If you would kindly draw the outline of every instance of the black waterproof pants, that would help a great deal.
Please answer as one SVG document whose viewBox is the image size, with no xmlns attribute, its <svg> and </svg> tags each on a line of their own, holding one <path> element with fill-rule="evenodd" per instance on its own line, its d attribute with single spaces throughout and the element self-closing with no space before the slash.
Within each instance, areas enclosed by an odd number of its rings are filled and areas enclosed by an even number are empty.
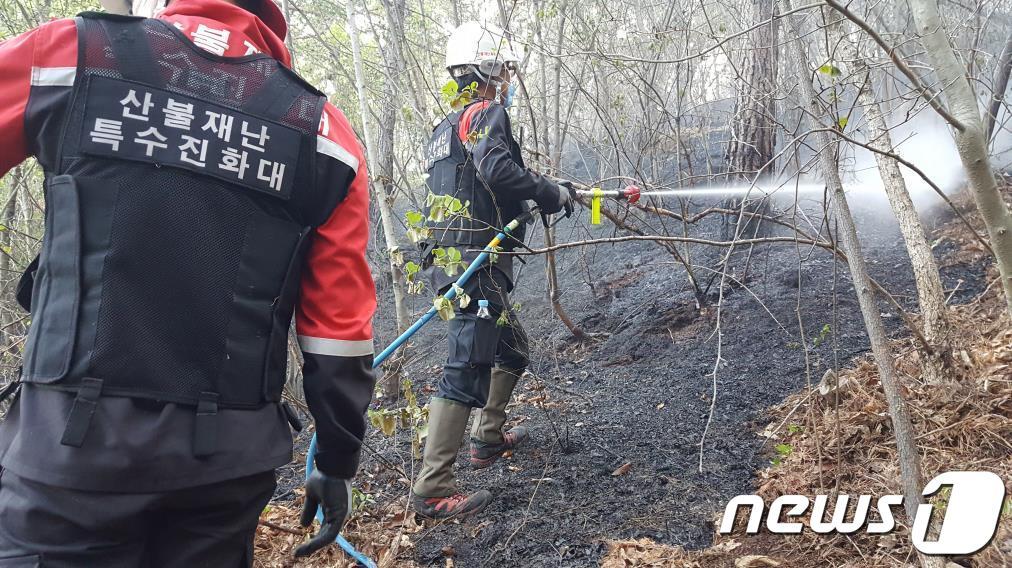
<svg viewBox="0 0 1012 568">
<path fill-rule="evenodd" d="M 253 541 L 260 514 L 272 495 L 276 485 L 273 471 L 214 484 L 161 493 L 114 493 L 81 491 L 44 485 L 5 471 L 0 474 L 0 568 L 73 567 L 133 568 L 138 567 L 181 567 L 235 568 L 253 566 Z"/>
<path fill-rule="evenodd" d="M 444 368 L 444 374 L 437 386 L 436 397 L 452 400 L 476 408 L 483 407 L 487 401 L 492 366 L 496 366 L 510 370 L 519 376 L 529 363 L 529 345 L 528 336 L 519 321 L 508 297 L 509 282 L 507 278 L 498 268 L 485 268 L 476 272 L 463 289 L 471 298 L 471 303 L 462 310 L 456 302 L 455 317 L 447 324 L 448 342 L 448 358 Z M 479 299 L 489 300 L 490 317 L 486 319 L 477 317 Z M 445 287 L 439 294 L 446 293 Z M 500 317 L 505 310 L 505 317 Z"/>
</svg>

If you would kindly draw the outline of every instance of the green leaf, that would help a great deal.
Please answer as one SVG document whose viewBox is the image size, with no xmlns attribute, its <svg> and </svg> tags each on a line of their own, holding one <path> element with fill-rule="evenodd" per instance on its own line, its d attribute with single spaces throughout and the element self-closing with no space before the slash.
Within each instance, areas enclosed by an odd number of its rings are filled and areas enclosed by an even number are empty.
<svg viewBox="0 0 1012 568">
<path fill-rule="evenodd" d="M 413 242 L 418 243 L 428 240 L 431 236 L 431 229 L 426 227 L 410 227 L 406 233 L 407 237 Z"/>
<path fill-rule="evenodd" d="M 837 123 L 840 129 L 843 130 L 845 129 L 849 121 L 849 118 L 845 116 L 842 116 L 838 118 Z"/>
<path fill-rule="evenodd" d="M 392 436 L 396 430 L 397 418 L 395 414 L 385 410 L 368 410 L 368 416 L 372 425 L 381 430 L 386 436 Z"/>
<path fill-rule="evenodd" d="M 441 296 L 434 299 L 433 304 L 437 311 L 437 315 L 444 321 L 448 321 L 455 317 L 453 306 L 452 302 Z"/>
<path fill-rule="evenodd" d="M 465 292 L 463 288 L 458 285 L 455 282 L 452 286 L 456 294 L 456 298 L 459 306 L 462 310 L 467 308 L 471 301 L 471 297 Z"/>
<path fill-rule="evenodd" d="M 422 459 L 422 454 L 421 449 L 423 440 L 427 437 L 428 424 L 424 424 L 415 430 L 415 435 L 412 439 L 412 454 L 415 459 Z"/>
<path fill-rule="evenodd" d="M 779 444 L 775 446 L 775 450 L 780 456 L 785 457 L 791 455 L 793 451 L 793 447 L 788 444 Z"/>
<path fill-rule="evenodd" d="M 421 270 L 421 266 L 414 262 L 409 262 L 404 265 L 405 277 L 407 284 L 407 290 L 409 294 L 419 294 L 424 288 L 424 282 L 417 279 L 417 278 Z"/>
<path fill-rule="evenodd" d="M 837 77 L 842 75 L 842 71 L 837 67 L 831 63 L 826 63 L 818 68 L 818 72 L 832 77 Z"/>
<path fill-rule="evenodd" d="M 413 382 L 409 379 L 404 379 L 402 382 L 402 391 L 407 407 L 413 409 L 417 409 L 417 398 L 413 390 Z"/>
<path fill-rule="evenodd" d="M 457 97 L 458 92 L 458 88 L 456 82 L 451 79 L 444 84 L 441 89 L 441 93 L 445 101 L 450 102 Z"/>
<path fill-rule="evenodd" d="M 444 207 L 440 207 L 432 206 L 428 216 L 428 220 L 437 223 L 441 222 L 445 220 L 445 216 L 446 210 Z"/>
<path fill-rule="evenodd" d="M 813 347 L 817 347 L 824 343 L 828 337 L 831 331 L 829 324 L 825 324 L 821 329 L 818 336 L 812 338 Z"/>
<path fill-rule="evenodd" d="M 461 259 L 461 254 L 459 250 L 453 247 L 445 248 L 440 247 L 433 250 L 433 264 L 443 269 L 447 276 L 454 276 L 461 268 L 466 268 L 466 264 Z"/>
<path fill-rule="evenodd" d="M 420 225 L 424 223 L 425 217 L 422 213 L 415 211 L 407 211 L 405 214 L 405 218 L 409 226 L 416 226 Z"/>
<path fill-rule="evenodd" d="M 380 430 L 387 436 L 391 436 L 395 433 L 397 424 L 396 420 L 396 416 L 389 414 L 384 414 L 381 420 Z"/>
</svg>

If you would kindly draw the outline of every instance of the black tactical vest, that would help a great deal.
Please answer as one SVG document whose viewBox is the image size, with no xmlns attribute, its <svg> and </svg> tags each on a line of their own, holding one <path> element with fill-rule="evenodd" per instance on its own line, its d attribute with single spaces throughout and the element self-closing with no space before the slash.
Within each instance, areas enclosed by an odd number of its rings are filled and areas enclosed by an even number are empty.
<svg viewBox="0 0 1012 568">
<path fill-rule="evenodd" d="M 33 319 L 24 353 L 23 382 L 77 393 L 62 443 L 81 446 L 98 396 L 122 396 L 192 405 L 196 412 L 194 452 L 201 456 L 214 450 L 213 418 L 219 408 L 253 409 L 280 398 L 286 375 L 287 340 L 310 231 L 328 218 L 351 180 L 335 179 L 317 157 L 317 133 L 325 97 L 268 55 L 222 58 L 197 48 L 168 22 L 92 14 L 78 16 L 79 60 L 58 163 L 47 166 L 45 235 L 32 294 Z"/>
<path fill-rule="evenodd" d="M 434 195 L 451 195 L 469 204 L 470 218 L 461 216 L 436 223 L 429 223 L 434 246 L 466 246 L 479 249 L 488 244 L 505 225 L 528 209 L 525 200 L 507 200 L 495 195 L 484 180 L 480 179 L 474 162 L 458 135 L 458 124 L 466 108 L 459 112 L 452 113 L 435 128 L 426 150 L 425 165 L 428 176 L 425 183 Z M 511 250 L 524 240 L 526 227 L 522 224 L 503 245 L 504 250 Z M 512 159 L 523 167 L 523 161 L 519 146 L 508 132 Z M 498 257 L 501 265 L 513 257 Z M 512 278 L 511 270 L 506 274 Z"/>
</svg>

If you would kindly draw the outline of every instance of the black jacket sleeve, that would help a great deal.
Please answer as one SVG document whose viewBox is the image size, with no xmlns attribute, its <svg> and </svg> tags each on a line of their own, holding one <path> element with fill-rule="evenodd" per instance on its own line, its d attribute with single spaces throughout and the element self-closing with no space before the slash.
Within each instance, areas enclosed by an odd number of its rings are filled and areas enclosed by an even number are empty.
<svg viewBox="0 0 1012 568">
<path fill-rule="evenodd" d="M 304 375 L 304 388 L 307 405 L 314 418 L 317 430 L 317 452 L 314 464 L 325 474 L 346 479 L 354 478 L 360 461 L 360 449 L 366 430 L 365 414 L 373 395 L 375 380 L 372 371 L 372 355 L 353 357 L 331 356 L 305 352 Z"/>
<path fill-rule="evenodd" d="M 556 183 L 525 167 L 510 150 L 516 144 L 512 134 L 510 119 L 504 106 L 493 102 L 488 107 L 477 112 L 470 125 L 468 139 L 465 143 L 475 163 L 479 179 L 500 198 L 520 201 L 525 200 L 533 200 L 540 205 L 557 203 L 560 189 Z"/>
</svg>

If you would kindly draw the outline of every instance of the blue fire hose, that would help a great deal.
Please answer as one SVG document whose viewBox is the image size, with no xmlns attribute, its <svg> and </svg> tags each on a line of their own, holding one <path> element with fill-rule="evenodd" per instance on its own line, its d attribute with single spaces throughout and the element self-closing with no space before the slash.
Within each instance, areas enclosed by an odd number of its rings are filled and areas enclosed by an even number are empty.
<svg viewBox="0 0 1012 568">
<path fill-rule="evenodd" d="M 536 208 L 519 216 L 508 224 L 483 250 L 460 276 L 455 283 L 443 296 L 446 300 L 451 301 L 456 297 L 458 287 L 463 287 L 506 237 L 513 231 L 533 217 Z M 376 368 L 406 342 L 438 313 L 434 305 L 375 358 L 372 367 Z M 376 568 L 376 564 L 370 559 L 359 551 L 342 536 L 338 535 L 335 541 L 340 547 L 360 565 L 369 568 Z M 306 463 L 306 475 L 307 479 L 314 469 L 314 459 L 317 452 L 317 438 L 314 432 L 307 454 Z M 317 520 L 322 524 L 323 520 L 323 511 L 319 509 L 316 516 Z"/>
</svg>

